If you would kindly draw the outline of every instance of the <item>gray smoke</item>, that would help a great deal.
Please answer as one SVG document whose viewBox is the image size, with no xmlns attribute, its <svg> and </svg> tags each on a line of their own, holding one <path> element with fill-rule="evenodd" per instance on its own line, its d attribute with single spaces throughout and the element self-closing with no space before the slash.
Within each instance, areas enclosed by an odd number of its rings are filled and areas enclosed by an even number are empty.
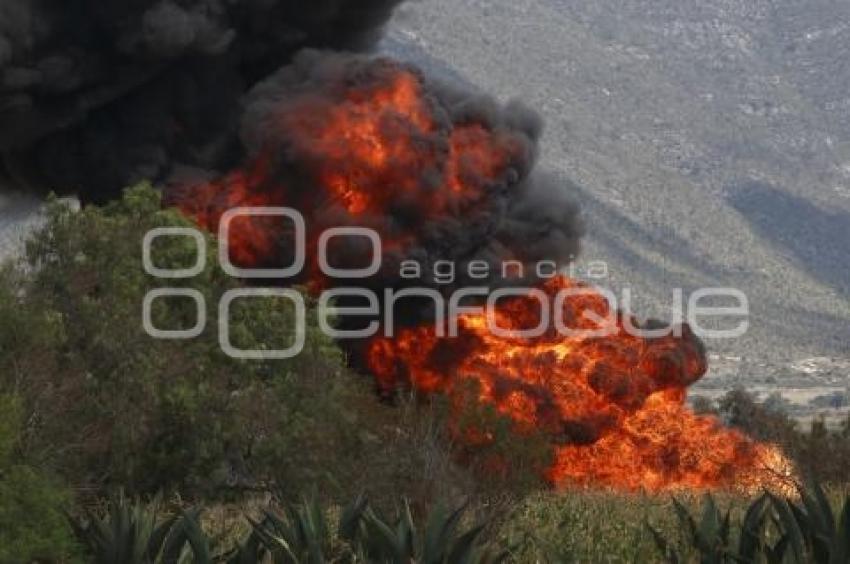
<svg viewBox="0 0 850 564">
<path fill-rule="evenodd" d="M 242 157 L 237 139 L 241 97 L 249 88 L 287 62 L 304 46 L 344 50 L 369 49 L 399 0 L 124 0 L 0 0 L 0 149 L 7 174 L 40 188 L 79 192 L 86 199 L 98 201 L 113 197 L 122 187 L 142 179 L 164 180 L 180 165 L 222 170 L 235 166 Z"/>
</svg>

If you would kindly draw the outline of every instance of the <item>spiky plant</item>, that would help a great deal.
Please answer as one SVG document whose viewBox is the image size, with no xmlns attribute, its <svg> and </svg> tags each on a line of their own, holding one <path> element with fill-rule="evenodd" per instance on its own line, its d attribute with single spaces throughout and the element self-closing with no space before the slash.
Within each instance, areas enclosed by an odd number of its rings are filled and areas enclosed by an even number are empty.
<svg viewBox="0 0 850 564">
<path fill-rule="evenodd" d="M 464 529 L 462 522 L 465 506 L 450 511 L 445 505 L 439 504 L 430 513 L 422 530 L 416 527 L 409 504 L 405 499 L 397 517 L 393 520 L 388 519 L 370 507 L 363 506 L 358 526 L 348 528 L 347 539 L 354 549 L 355 558 L 360 561 L 382 564 L 485 564 L 501 562 L 507 558 L 507 552 L 488 548 L 480 539 L 486 525 L 478 524 Z"/>
<path fill-rule="evenodd" d="M 701 564 L 746 563 L 780 564 L 786 561 L 786 556 L 791 540 L 773 511 L 772 496 L 765 494 L 750 503 L 735 535 L 731 523 L 730 511 L 721 512 L 712 495 L 708 494 L 703 497 L 701 516 L 697 520 L 680 501 L 674 499 L 673 503 L 684 544 L 684 551 L 676 543 L 665 538 L 658 530 L 647 524 L 650 533 L 665 561 L 672 563 L 687 562 L 690 554 L 695 554 Z M 779 531 L 779 539 L 771 545 L 769 531 L 775 529 Z"/>
<path fill-rule="evenodd" d="M 252 547 L 256 546 L 258 559 L 262 557 L 263 553 L 268 554 L 274 564 L 322 564 L 326 562 L 330 544 L 330 537 L 327 516 L 314 495 L 303 500 L 300 504 L 284 503 L 281 512 L 267 511 L 261 521 L 250 520 L 254 531 L 243 549 L 243 558 L 248 558 Z"/>
<path fill-rule="evenodd" d="M 799 493 L 800 498 L 799 502 L 772 496 L 771 500 L 777 512 L 779 524 L 782 528 L 793 558 L 800 562 L 813 562 L 817 564 L 845 564 L 850 561 L 850 495 L 845 498 L 840 515 L 836 516 L 830 503 L 821 485 L 817 483 L 812 483 L 806 488 L 800 488 Z"/>
<path fill-rule="evenodd" d="M 850 562 L 850 495 L 845 499 L 840 515 L 836 515 L 822 487 L 815 482 L 799 490 L 799 501 L 766 493 L 749 505 L 740 527 L 737 546 L 732 548 L 729 512 L 721 513 L 710 494 L 704 498 L 702 516 L 699 523 L 678 500 L 674 500 L 674 506 L 687 549 L 698 554 L 701 563 L 736 563 L 801 564 L 805 563 L 826 564 L 845 564 Z M 658 531 L 646 524 L 666 562 L 677 563 L 686 561 L 686 556 Z M 771 530 L 776 532 L 776 541 L 771 543 L 769 538 Z"/>
<path fill-rule="evenodd" d="M 158 523 L 159 498 L 148 504 L 128 500 L 122 491 L 112 498 L 107 510 L 102 516 L 91 510 L 81 519 L 70 518 L 71 523 L 78 538 L 89 550 L 96 564 L 111 564 L 119 562 L 129 564 L 148 564 L 160 553 L 166 538 L 176 519 L 169 519 Z"/>
<path fill-rule="evenodd" d="M 736 561 L 744 563 L 764 562 L 768 564 L 779 564 L 785 561 L 785 556 L 788 546 L 788 537 L 783 532 L 772 509 L 770 496 L 766 493 L 749 505 L 741 524 Z M 772 530 L 779 531 L 779 537 L 776 543 L 769 543 L 769 535 Z"/>
<path fill-rule="evenodd" d="M 160 519 L 160 501 L 158 497 L 146 504 L 138 500 L 130 500 L 122 493 L 118 493 L 109 503 L 107 511 L 101 514 L 90 510 L 82 519 L 71 518 L 72 525 L 80 541 L 88 548 L 93 562 L 99 564 L 211 564 L 222 559 L 213 554 L 209 537 L 203 531 L 200 524 L 201 509 L 193 509 L 164 519 Z M 237 564 L 253 564 L 246 561 Z"/>
<path fill-rule="evenodd" d="M 169 530 L 160 553 L 152 564 L 210 564 L 223 560 L 213 554 L 211 540 L 203 530 L 200 523 L 201 509 L 196 508 L 182 513 L 175 521 Z"/>
<path fill-rule="evenodd" d="M 708 494 L 703 498 L 702 509 L 702 516 L 698 521 L 679 500 L 674 499 L 673 504 L 681 531 L 688 549 L 697 552 L 702 563 L 709 564 L 733 562 L 732 553 L 729 537 L 730 533 L 730 515 L 728 509 L 724 514 L 720 511 L 712 495 Z M 655 528 L 647 524 L 648 529 L 664 558 L 668 562 L 676 564 L 687 561 L 687 556 L 676 549 L 676 543 L 668 540 Z"/>
</svg>

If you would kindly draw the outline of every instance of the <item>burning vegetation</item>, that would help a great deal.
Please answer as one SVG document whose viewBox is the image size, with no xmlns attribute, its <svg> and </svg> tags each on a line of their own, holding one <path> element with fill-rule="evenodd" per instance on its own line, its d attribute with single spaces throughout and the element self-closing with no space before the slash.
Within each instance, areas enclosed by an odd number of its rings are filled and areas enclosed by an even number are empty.
<svg viewBox="0 0 850 564">
<path fill-rule="evenodd" d="M 369 364 L 382 386 L 389 388 L 408 381 L 420 391 L 456 396 L 459 403 L 465 381 L 475 382 L 480 402 L 490 404 L 514 421 L 517 434 L 545 432 L 554 451 L 554 461 L 546 476 L 556 486 L 580 485 L 628 490 L 714 489 L 725 488 L 755 491 L 765 486 L 782 489 L 790 476 L 788 463 L 776 448 L 752 441 L 739 432 L 723 427 L 714 416 L 697 416 L 685 406 L 686 387 L 699 379 L 707 368 L 702 344 L 685 325 L 683 337 L 650 339 L 632 336 L 622 326 L 622 313 L 614 312 L 616 328 L 609 337 L 568 338 L 551 326 L 543 336 L 531 338 L 494 335 L 483 312 L 461 315 L 459 336 L 455 339 L 439 338 L 432 327 L 405 329 L 396 339 L 380 338 L 369 344 Z M 571 329 L 592 332 L 605 327 L 592 319 L 612 319 L 605 297 L 591 293 L 563 300 L 563 314 Z M 501 329 L 517 332 L 539 325 L 540 305 L 533 297 L 517 297 L 500 305 L 493 316 Z M 543 284 L 544 291 L 553 295 L 561 288 L 579 286 L 577 282 L 561 276 Z"/>
</svg>

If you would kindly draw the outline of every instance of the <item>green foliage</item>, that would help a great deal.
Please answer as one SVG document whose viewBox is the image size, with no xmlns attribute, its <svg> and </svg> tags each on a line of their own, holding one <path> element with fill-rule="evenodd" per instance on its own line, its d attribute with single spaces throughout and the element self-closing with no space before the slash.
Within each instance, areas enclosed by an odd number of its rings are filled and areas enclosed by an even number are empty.
<svg viewBox="0 0 850 564">
<path fill-rule="evenodd" d="M 144 184 L 126 191 L 123 198 L 106 206 L 74 210 L 54 200 L 49 203 L 44 227 L 33 235 L 22 264 L 0 270 L 0 391 L 18 395 L 22 417 L 33 424 L 16 439 L 19 452 L 35 465 L 60 475 L 75 488 L 97 496 L 121 488 L 133 495 L 175 490 L 185 498 L 231 497 L 277 485 L 286 499 L 297 499 L 303 489 L 318 486 L 324 497 L 342 501 L 365 489 L 378 506 L 405 493 L 415 502 L 441 497 L 452 499 L 466 492 L 472 481 L 454 460 L 443 416 L 426 402 L 402 400 L 395 407 L 377 402 L 370 379 L 350 373 L 342 350 L 320 332 L 309 297 L 305 350 L 292 360 L 237 361 L 221 353 L 215 316 L 221 294 L 240 285 L 218 268 L 215 241 L 207 237 L 207 268 L 192 279 L 162 281 L 147 275 L 142 267 L 142 239 L 152 227 L 191 227 L 191 223 L 174 210 L 161 210 L 159 192 Z M 204 295 L 210 315 L 207 328 L 198 338 L 181 341 L 152 339 L 142 328 L 142 302 L 146 293 L 165 284 L 192 288 Z M 251 349 L 277 345 L 291 337 L 294 313 L 288 300 L 257 298 L 234 301 L 231 312 L 231 336 L 237 346 Z M 153 244 L 152 261 L 161 268 L 184 268 L 196 263 L 195 241 L 187 237 L 161 237 Z M 157 299 L 151 311 L 154 325 L 165 330 L 194 326 L 196 306 L 187 299 Z"/>
<path fill-rule="evenodd" d="M 86 518 L 78 521 L 72 521 L 78 537 L 84 541 L 90 552 L 93 563 L 106 564 L 114 562 L 125 562 L 129 564 L 139 564 L 156 561 L 162 550 L 167 535 L 175 521 L 171 520 L 157 524 L 157 502 L 148 507 L 138 502 L 132 503 L 122 494 L 114 498 L 107 511 L 102 517 L 93 512 L 89 512 Z"/>
<path fill-rule="evenodd" d="M 0 395 L 0 563 L 17 563 L 37 560 L 72 561 L 78 550 L 62 511 L 71 502 L 67 493 L 58 483 L 28 466 L 16 463 L 15 444 L 20 432 L 20 405 L 15 397 Z"/>
<path fill-rule="evenodd" d="M 200 520 L 201 510 L 196 508 L 165 518 L 160 517 L 160 502 L 158 498 L 148 504 L 128 500 L 122 493 L 113 498 L 106 511 L 101 515 L 90 510 L 85 517 L 71 521 L 78 537 L 89 550 L 88 559 L 95 564 L 205 564 L 222 561 L 224 556 L 214 554 L 212 548 L 213 542 L 203 529 Z"/>
<path fill-rule="evenodd" d="M 799 501 L 767 493 L 751 503 L 739 524 L 739 530 L 734 534 L 729 510 L 721 514 L 712 496 L 705 496 L 701 520 L 695 519 L 684 505 L 674 499 L 674 505 L 683 539 L 679 546 L 652 527 L 647 526 L 666 562 L 690 562 L 690 555 L 696 555 L 699 561 L 705 563 L 797 563 L 834 564 L 847 562 L 850 554 L 850 496 L 845 498 L 840 518 L 836 519 L 831 503 L 820 485 L 814 484 L 799 491 Z"/>
<path fill-rule="evenodd" d="M 777 512 L 780 525 L 788 538 L 788 542 L 797 561 L 813 562 L 819 564 L 836 564 L 850 562 L 850 495 L 845 498 L 840 514 L 836 516 L 826 494 L 819 484 L 814 483 L 805 489 L 800 489 L 800 501 L 796 501 L 773 497 L 773 502 Z"/>
<path fill-rule="evenodd" d="M 391 564 L 415 563 L 424 564 L 456 563 L 461 564 L 480 564 L 501 562 L 507 558 L 507 552 L 489 547 L 480 540 L 485 524 L 474 525 L 468 528 L 461 527 L 465 506 L 450 511 L 445 505 L 439 504 L 433 508 L 422 529 L 416 526 L 409 503 L 405 501 L 395 520 L 388 520 L 372 508 L 364 508 L 360 524 L 349 538 L 360 561 Z"/>
<path fill-rule="evenodd" d="M 458 449 L 465 464 L 473 470 L 479 483 L 485 490 L 514 493 L 520 496 L 544 487 L 544 471 L 551 465 L 553 454 L 549 438 L 537 428 L 520 428 L 510 417 L 498 412 L 493 405 L 480 402 L 479 383 L 470 380 L 460 385 L 453 426 L 457 435 L 462 437 Z"/>
<path fill-rule="evenodd" d="M 850 465 L 850 417 L 840 430 L 829 430 L 822 419 L 815 419 L 808 430 L 800 429 L 798 423 L 783 411 L 771 408 L 767 405 L 757 403 L 752 395 L 744 390 L 739 389 L 728 392 L 719 402 L 719 412 L 730 425 L 740 428 L 749 435 L 759 440 L 779 445 L 792 460 L 799 471 L 810 479 L 820 482 L 839 484 L 847 481 L 847 469 Z"/>
<path fill-rule="evenodd" d="M 565 562 L 658 562 L 834 564 L 847 562 L 850 497 L 844 496 L 837 514 L 834 510 L 836 500 L 814 485 L 794 499 L 765 494 L 752 501 L 731 497 L 720 502 L 716 496 L 665 501 L 655 497 L 573 492 L 560 495 L 546 494 L 521 504 L 505 523 L 465 518 L 467 505 L 451 510 L 441 503 L 417 514 L 406 500 L 391 519 L 360 496 L 342 509 L 322 504 L 315 493 L 296 503 L 284 501 L 263 512 L 259 519 L 247 517 L 252 529 L 238 546 L 225 546 L 203 527 L 199 508 L 161 517 L 158 499 L 147 506 L 118 497 L 104 514 L 90 513 L 76 524 L 77 533 L 90 549 L 91 561 L 139 564 L 225 562 L 229 564 L 322 564 L 326 562 L 414 563 Z"/>
<path fill-rule="evenodd" d="M 267 511 L 262 522 L 252 521 L 253 533 L 242 547 L 243 558 L 247 558 L 248 550 L 253 550 L 260 557 L 264 552 L 269 554 L 275 564 L 298 564 L 302 563 L 319 564 L 327 561 L 331 548 L 330 529 L 325 511 L 315 496 L 305 499 L 301 504 L 283 503 L 283 513 Z"/>
<path fill-rule="evenodd" d="M 367 385 L 346 372 L 342 351 L 319 331 L 314 315 L 309 316 L 305 352 L 288 361 L 236 361 L 221 352 L 214 317 L 199 338 L 181 341 L 153 339 L 142 329 L 142 301 L 149 289 L 175 284 L 202 292 L 212 316 L 223 293 L 239 284 L 217 268 L 215 242 L 208 237 L 207 267 L 196 277 L 185 280 L 157 280 L 142 269 L 142 238 L 151 228 L 192 225 L 175 210 L 161 210 L 159 192 L 145 185 L 127 190 L 124 198 L 101 208 L 94 206 L 75 211 L 55 200 L 48 203 L 46 225 L 29 240 L 25 264 L 19 269 L 5 269 L 0 286 L 0 390 L 18 393 L 25 419 L 38 422 L 21 442 L 21 450 L 40 466 L 50 467 L 87 491 L 107 491 L 121 486 L 131 493 L 153 492 L 163 488 L 177 488 L 189 495 L 254 486 L 274 478 L 296 487 L 326 480 L 336 467 L 354 472 L 355 461 L 339 464 L 357 445 L 350 409 L 374 399 Z M 295 327 L 292 303 L 276 298 L 235 301 L 230 327 L 237 346 L 248 348 L 274 346 L 289 339 Z M 184 268 L 195 263 L 195 242 L 189 237 L 160 237 L 153 246 L 153 261 L 159 268 Z M 191 299 L 161 299 L 156 300 L 151 314 L 155 326 L 166 330 L 194 326 L 196 311 Z M 344 484 L 345 474 L 334 477 Z"/>
<path fill-rule="evenodd" d="M 688 562 L 694 554 L 699 561 L 706 564 L 742 562 L 781 562 L 786 544 L 783 538 L 774 546 L 768 546 L 766 540 L 770 517 L 767 511 L 770 505 L 768 496 L 764 495 L 753 502 L 748 508 L 733 539 L 731 509 L 721 512 L 713 496 L 708 494 L 703 498 L 701 518 L 696 519 L 680 501 L 674 499 L 673 506 L 678 520 L 680 541 L 675 541 L 665 538 L 663 534 L 649 524 L 646 525 L 666 562 L 675 563 Z M 734 538 L 738 539 L 736 548 Z"/>
<path fill-rule="evenodd" d="M 387 519 L 361 496 L 342 510 L 336 531 L 332 536 L 326 513 L 313 496 L 298 504 L 284 504 L 282 515 L 269 511 L 261 522 L 253 522 L 254 532 L 244 546 L 252 546 L 255 538 L 259 543 L 261 556 L 265 550 L 275 564 L 321 564 L 328 561 L 398 564 L 439 564 L 443 563 L 480 564 L 500 562 L 507 558 L 507 553 L 487 546 L 482 540 L 483 524 L 464 527 L 463 522 L 464 507 L 449 511 L 444 505 L 438 505 L 429 513 L 423 528 L 417 527 L 409 503 L 404 501 L 396 519 Z"/>
<path fill-rule="evenodd" d="M 15 396 L 7 395 L 0 395 L 0 467 L 5 468 L 11 461 L 14 452 L 15 444 L 18 439 L 20 431 L 21 411 L 20 401 Z"/>
<path fill-rule="evenodd" d="M 511 547 L 512 560 L 518 562 L 651 562 L 659 560 L 659 554 L 649 532 L 643 524 L 647 520 L 666 535 L 674 535 L 679 530 L 672 504 L 667 500 L 654 496 L 620 494 L 579 490 L 559 493 L 546 492 L 532 495 L 514 507 L 495 535 L 504 546 Z"/>
<path fill-rule="evenodd" d="M 323 564 L 327 562 L 359 562 L 403 564 L 483 564 L 503 561 L 508 556 L 506 552 L 488 548 L 481 538 L 484 525 L 463 526 L 464 507 L 450 511 L 440 504 L 430 513 L 422 531 L 416 527 L 409 505 L 405 502 L 400 516 L 394 521 L 386 520 L 361 496 L 342 510 L 335 530 L 328 516 L 329 512 L 314 494 L 298 503 L 282 503 L 279 510 L 267 510 L 261 520 L 249 519 L 253 530 L 238 547 L 229 551 L 214 550 L 216 543 L 201 525 L 200 510 L 195 509 L 165 518 L 160 517 L 160 505 L 158 499 L 149 504 L 128 500 L 122 495 L 114 498 L 105 513 L 89 512 L 86 517 L 74 522 L 76 532 L 88 548 L 90 561 L 96 564 L 156 564 L 185 563 L 205 564 L 215 562 L 233 564 Z"/>
<path fill-rule="evenodd" d="M 0 479 L 0 562 L 7 563 L 29 562 L 37 559 L 58 561 L 71 560 L 77 553 L 78 549 L 61 509 L 71 503 L 67 492 L 55 482 L 27 466 L 14 466 L 3 470 Z"/>
</svg>

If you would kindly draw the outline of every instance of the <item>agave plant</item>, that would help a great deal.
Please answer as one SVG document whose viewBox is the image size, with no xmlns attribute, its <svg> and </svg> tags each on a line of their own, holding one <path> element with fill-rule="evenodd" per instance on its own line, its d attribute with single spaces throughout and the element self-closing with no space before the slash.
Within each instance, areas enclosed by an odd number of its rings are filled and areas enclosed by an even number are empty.
<svg viewBox="0 0 850 564">
<path fill-rule="evenodd" d="M 656 529 L 646 524 L 665 561 L 672 563 L 688 562 L 688 554 L 695 553 L 702 564 L 741 563 L 764 563 L 769 564 L 785 562 L 790 539 L 772 511 L 772 496 L 764 494 L 749 505 L 736 535 L 732 534 L 730 511 L 721 512 L 711 494 L 706 494 L 702 503 L 701 517 L 697 520 L 680 501 L 673 499 L 673 505 L 684 540 L 685 550 L 677 549 L 676 543 L 668 540 Z M 777 541 L 771 545 L 768 539 L 771 528 L 779 529 L 781 533 Z"/>
<path fill-rule="evenodd" d="M 800 488 L 798 501 L 766 493 L 752 503 L 748 508 L 741 524 L 736 548 L 731 545 L 729 512 L 721 513 L 711 495 L 707 495 L 703 503 L 702 516 L 699 523 L 678 500 L 674 500 L 674 507 L 689 550 L 698 554 L 701 563 L 722 563 L 726 562 L 780 564 L 812 563 L 819 564 L 847 564 L 850 560 L 850 497 L 846 497 L 840 515 L 836 516 L 823 489 L 819 484 L 813 483 L 807 488 Z M 672 563 L 684 562 L 687 558 L 657 530 L 647 525 L 665 560 Z M 776 531 L 776 542 L 770 543 L 771 531 Z"/>
<path fill-rule="evenodd" d="M 404 500 L 397 519 L 390 521 L 371 508 L 363 506 L 361 513 L 362 517 L 355 522 L 349 519 L 346 530 L 341 530 L 341 534 L 353 546 L 356 560 L 381 564 L 485 564 L 503 562 L 507 557 L 507 552 L 489 549 L 480 539 L 486 525 L 481 524 L 465 529 L 461 525 L 465 506 L 450 511 L 442 503 L 433 509 L 427 519 L 423 530 L 417 530 L 408 501 Z"/>
<path fill-rule="evenodd" d="M 122 492 L 113 497 L 106 512 L 102 515 L 90 511 L 81 519 L 71 518 L 71 523 L 79 540 L 88 548 L 93 562 L 99 564 L 208 564 L 222 560 L 212 554 L 210 540 L 200 526 L 200 509 L 194 509 L 160 520 L 160 498 L 156 498 L 146 505 L 138 500 L 129 501 Z"/>
<path fill-rule="evenodd" d="M 689 513 L 688 509 L 678 500 L 674 499 L 673 504 L 681 531 L 689 548 L 697 552 L 700 557 L 700 561 L 706 564 L 733 562 L 730 540 L 730 515 L 728 509 L 724 514 L 720 511 L 711 495 L 707 493 L 702 504 L 702 515 L 699 521 Z M 665 560 L 671 563 L 678 563 L 686 561 L 686 557 L 677 550 L 674 543 L 667 540 L 658 530 L 647 524 L 649 530 L 657 546 L 664 556 Z"/>
<path fill-rule="evenodd" d="M 158 558 L 154 560 L 154 564 L 210 564 L 221 561 L 223 557 L 215 556 L 212 551 L 212 542 L 202 528 L 200 522 L 201 509 L 195 508 L 183 513 L 175 520 L 167 534 Z"/>
<path fill-rule="evenodd" d="M 254 531 L 243 547 L 240 564 L 253 557 L 260 560 L 267 553 L 274 564 L 321 564 L 326 562 L 330 543 L 330 536 L 326 514 L 314 495 L 305 499 L 298 505 L 289 503 L 283 504 L 282 513 L 267 511 L 263 520 L 259 521 L 250 520 Z"/>
<path fill-rule="evenodd" d="M 799 488 L 800 501 L 796 502 L 774 496 L 770 496 L 778 516 L 778 520 L 794 559 L 798 562 L 813 562 L 819 564 L 845 564 L 850 561 L 850 496 L 846 497 L 840 514 L 837 518 L 822 487 L 816 483 L 811 483 L 808 488 Z"/>
<path fill-rule="evenodd" d="M 154 555 L 158 555 L 175 520 L 171 519 L 157 524 L 159 502 L 158 498 L 148 505 L 128 500 L 122 492 L 112 498 L 106 513 L 101 516 L 90 510 L 82 519 L 69 519 L 77 536 L 90 551 L 94 562 L 98 564 L 111 564 L 120 562 L 130 564 L 145 564 L 154 561 Z"/>
<path fill-rule="evenodd" d="M 780 564 L 786 560 L 785 556 L 788 548 L 788 536 L 783 532 L 775 514 L 772 510 L 770 494 L 765 493 L 749 506 L 745 514 L 741 527 L 737 554 L 735 558 L 738 562 L 749 563 L 764 562 L 768 564 Z M 772 530 L 778 531 L 778 540 L 771 545 L 768 538 Z"/>
</svg>

